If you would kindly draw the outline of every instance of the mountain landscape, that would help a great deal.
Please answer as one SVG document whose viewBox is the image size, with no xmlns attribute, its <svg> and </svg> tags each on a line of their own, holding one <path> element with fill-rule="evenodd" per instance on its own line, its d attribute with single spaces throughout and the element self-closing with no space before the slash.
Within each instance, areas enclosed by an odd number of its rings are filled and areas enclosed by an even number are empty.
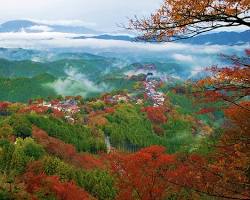
<svg viewBox="0 0 250 200">
<path fill-rule="evenodd" d="M 40 23 L 27 20 L 11 20 L 13 21 L 8 21 L 0 25 L 0 31 L 1 33 L 12 32 L 20 32 L 22 31 L 38 33 L 41 32 L 47 32 L 45 31 L 52 32 L 72 33 L 81 34 L 95 34 L 99 32 L 88 28 L 86 28 L 82 26 L 77 26 L 57 25 L 51 25 L 44 23 Z"/>
<path fill-rule="evenodd" d="M 87 28 L 83 26 L 56 25 L 51 25 L 44 23 L 39 23 L 27 20 L 14 20 L 12 21 L 8 21 L 0 25 L 0 33 L 17 32 L 37 33 L 48 32 L 70 33 L 77 34 L 86 34 L 83 36 L 76 36 L 72 38 L 77 39 L 86 39 L 90 38 L 94 39 L 111 40 L 115 40 L 128 41 L 132 42 L 138 40 L 136 35 L 116 34 L 112 34 L 103 33 L 97 30 Z M 204 44 L 230 45 L 238 45 L 242 44 L 249 43 L 250 32 L 248 29 L 247 31 L 237 32 L 227 32 L 211 33 L 180 41 L 181 42 L 200 45 Z"/>
<path fill-rule="evenodd" d="M 101 1 L 62 0 L 58 1 L 22 1 L 12 0 L 0 4 L 0 17 L 7 20 L 1 20 L 0 31 L 0 200 L 193 200 L 223 200 L 230 199 L 245 200 L 250 199 L 250 164 L 250 131 L 250 80 L 250 43 L 249 4 L 248 0 L 240 1 L 207 1 L 179 0 L 164 1 L 159 9 L 150 14 L 153 8 L 160 7 L 155 1 L 132 0 L 122 1 L 113 0 Z M 137 11 L 138 15 L 126 21 L 125 29 L 114 27 L 113 23 L 123 23 L 120 15 L 130 14 Z M 180 36 L 185 39 L 172 41 Z"/>
</svg>

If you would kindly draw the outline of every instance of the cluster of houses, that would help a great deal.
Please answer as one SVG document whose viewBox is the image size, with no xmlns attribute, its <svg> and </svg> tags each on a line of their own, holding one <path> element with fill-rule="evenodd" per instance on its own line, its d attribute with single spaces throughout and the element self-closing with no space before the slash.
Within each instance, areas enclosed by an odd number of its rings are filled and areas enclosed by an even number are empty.
<svg viewBox="0 0 250 200">
<path fill-rule="evenodd" d="M 49 102 L 44 101 L 39 104 L 41 106 L 61 112 L 63 112 L 65 115 L 65 119 L 70 122 L 74 122 L 75 121 L 73 117 L 71 117 L 75 114 L 80 112 L 80 107 L 78 105 L 78 101 L 74 99 L 68 99 L 66 100 L 53 100 Z"/>
<path fill-rule="evenodd" d="M 118 94 L 113 96 L 111 95 L 106 95 L 103 99 L 106 103 L 111 104 L 115 104 L 119 103 L 124 102 L 126 103 L 130 101 L 130 96 L 127 94 Z"/>
<path fill-rule="evenodd" d="M 158 78 L 153 78 L 152 74 L 149 74 L 148 76 L 149 78 L 145 79 L 147 80 L 143 82 L 145 90 L 145 93 L 148 98 L 152 101 L 154 107 L 164 106 L 163 105 L 165 100 L 165 96 L 164 93 L 156 91 L 159 85 L 161 80 L 156 79 Z"/>
</svg>

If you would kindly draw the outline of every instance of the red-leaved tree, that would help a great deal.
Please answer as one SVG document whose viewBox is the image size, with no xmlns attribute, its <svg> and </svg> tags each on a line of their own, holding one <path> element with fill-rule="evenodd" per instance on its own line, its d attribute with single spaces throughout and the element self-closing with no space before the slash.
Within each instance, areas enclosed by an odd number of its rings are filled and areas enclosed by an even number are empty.
<svg viewBox="0 0 250 200">
<path fill-rule="evenodd" d="M 153 123 L 160 124 L 166 123 L 167 122 L 167 118 L 165 114 L 166 112 L 166 110 L 162 107 L 145 107 L 142 111 L 147 113 L 147 116 L 149 120 Z"/>
<path fill-rule="evenodd" d="M 33 195 L 33 199 L 36 199 L 36 194 L 39 193 L 47 197 L 51 195 L 55 196 L 58 200 L 88 200 L 93 199 L 87 192 L 80 188 L 73 182 L 60 182 L 60 181 L 59 177 L 55 176 L 48 176 L 42 173 L 43 174 L 36 174 L 32 172 L 27 172 L 24 176 L 24 180 L 26 187 L 27 192 L 28 192 Z"/>
<path fill-rule="evenodd" d="M 174 185 L 167 184 L 165 177 L 168 172 L 172 169 L 175 162 L 175 156 L 171 155 L 165 154 L 165 148 L 158 146 L 151 146 L 132 154 L 116 153 L 111 154 L 109 160 L 110 158 L 111 169 L 118 181 L 117 185 L 119 189 L 119 193 L 117 199 L 122 200 L 132 200 L 136 199 L 145 200 L 151 200 L 164 199 L 166 196 L 166 190 Z"/>
</svg>

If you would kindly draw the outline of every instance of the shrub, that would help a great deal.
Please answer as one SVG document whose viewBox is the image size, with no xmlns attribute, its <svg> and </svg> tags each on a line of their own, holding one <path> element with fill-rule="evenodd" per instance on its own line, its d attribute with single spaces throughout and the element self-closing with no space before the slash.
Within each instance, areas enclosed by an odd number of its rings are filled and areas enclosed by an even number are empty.
<svg viewBox="0 0 250 200">
<path fill-rule="evenodd" d="M 19 115 L 15 114 L 17 115 L 13 115 L 10 120 L 10 124 L 13 128 L 14 130 L 14 134 L 18 137 L 24 138 L 29 137 L 32 135 L 32 129 L 31 124 L 27 118 L 23 115 Z"/>
</svg>

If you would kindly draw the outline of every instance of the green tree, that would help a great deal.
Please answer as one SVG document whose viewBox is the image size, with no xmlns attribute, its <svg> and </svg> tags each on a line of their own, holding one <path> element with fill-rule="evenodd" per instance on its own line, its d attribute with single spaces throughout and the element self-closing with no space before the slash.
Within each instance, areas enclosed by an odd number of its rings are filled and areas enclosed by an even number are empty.
<svg viewBox="0 0 250 200">
<path fill-rule="evenodd" d="M 15 148 L 16 147 L 7 140 L 4 139 L 0 140 L 0 171 L 3 173 L 8 173 L 11 168 L 11 164 L 13 153 L 15 149 Z"/>
<path fill-rule="evenodd" d="M 80 182 L 84 187 L 86 190 L 90 192 L 93 196 L 98 197 L 99 200 L 110 200 L 115 199 L 116 194 L 116 190 L 114 186 L 114 178 L 107 172 L 102 170 L 96 169 L 95 170 L 89 171 L 84 174 L 83 177 L 82 181 Z"/>
<path fill-rule="evenodd" d="M 44 156 L 45 152 L 43 148 L 40 145 L 36 144 L 32 138 L 26 138 L 24 139 L 18 138 L 15 143 L 15 148 L 12 155 L 12 158 L 10 166 L 13 170 L 14 168 L 17 173 L 23 173 L 26 168 L 27 163 L 31 161 L 37 160 Z"/>
<path fill-rule="evenodd" d="M 80 125 L 72 125 L 65 122 L 61 120 L 56 119 L 52 117 L 46 118 L 48 117 L 43 117 L 36 115 L 29 115 L 28 118 L 29 119 L 31 123 L 44 130 L 49 134 L 49 136 L 57 138 L 65 142 L 66 143 L 74 145 L 78 151 L 86 151 L 90 152 L 95 153 L 99 151 L 105 151 L 106 147 L 104 141 L 104 137 L 99 139 L 92 135 L 91 131 L 88 127 Z"/>
<path fill-rule="evenodd" d="M 32 135 L 32 128 L 31 124 L 24 115 L 22 115 L 16 114 L 12 116 L 10 120 L 10 124 L 13 128 L 14 130 L 14 134 L 18 137 L 24 138 L 29 137 Z"/>
<path fill-rule="evenodd" d="M 8 124 L 7 123 L 0 126 L 0 139 L 7 139 L 12 135 L 13 135 L 14 132 L 12 127 Z"/>
<path fill-rule="evenodd" d="M 59 159 L 58 158 L 50 157 L 44 157 L 43 161 L 44 171 L 47 175 L 51 175 L 49 176 L 55 175 L 59 176 L 62 181 L 70 181 L 72 180 L 76 182 L 78 186 L 82 187 L 92 195 L 98 199 L 101 200 L 110 200 L 115 199 L 116 193 L 114 178 L 106 171 L 98 169 L 87 171 L 74 167 L 69 164 L 65 163 Z"/>
</svg>

